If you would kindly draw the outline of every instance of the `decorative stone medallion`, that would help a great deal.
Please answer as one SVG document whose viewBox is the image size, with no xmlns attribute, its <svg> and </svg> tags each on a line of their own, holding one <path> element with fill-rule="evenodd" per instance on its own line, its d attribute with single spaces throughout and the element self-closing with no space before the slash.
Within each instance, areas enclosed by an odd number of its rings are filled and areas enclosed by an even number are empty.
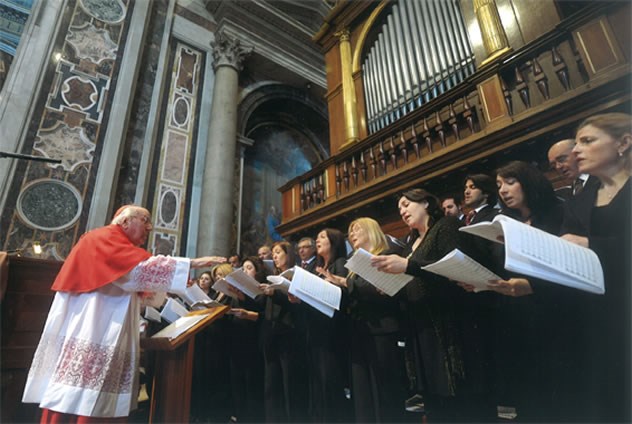
<svg viewBox="0 0 632 424">
<path fill-rule="evenodd" d="M 118 46 L 110 37 L 110 33 L 104 29 L 98 29 L 90 23 L 82 27 L 74 27 L 70 28 L 66 40 L 74 50 L 77 57 L 88 60 L 94 63 L 98 64 L 105 60 L 115 60 Z"/>
<path fill-rule="evenodd" d="M 80 0 L 80 3 L 84 11 L 89 15 L 101 21 L 111 24 L 115 24 L 120 22 L 125 18 L 126 12 L 126 6 L 119 0 Z"/>
<path fill-rule="evenodd" d="M 70 127 L 64 123 L 60 123 L 50 130 L 40 130 L 37 135 L 37 139 L 33 146 L 33 150 L 41 153 L 44 157 L 63 160 L 61 164 L 46 164 L 52 168 L 62 166 L 65 171 L 72 172 L 81 164 L 90 164 L 93 160 L 93 156 L 95 148 L 95 144 L 89 140 L 82 127 Z"/>
<path fill-rule="evenodd" d="M 20 194 L 17 201 L 17 210 L 20 217 L 28 226 L 44 231 L 52 231 L 64 229 L 74 224 L 78 219 L 81 213 L 81 195 L 73 186 L 63 181 L 51 179 L 40 179 L 32 182 L 25 187 Z"/>
<path fill-rule="evenodd" d="M 86 111 L 95 105 L 99 97 L 97 89 L 94 83 L 91 81 L 78 76 L 74 76 L 69 78 L 62 83 L 61 92 L 62 98 L 67 105 L 72 108 L 77 108 L 82 111 Z"/>
</svg>

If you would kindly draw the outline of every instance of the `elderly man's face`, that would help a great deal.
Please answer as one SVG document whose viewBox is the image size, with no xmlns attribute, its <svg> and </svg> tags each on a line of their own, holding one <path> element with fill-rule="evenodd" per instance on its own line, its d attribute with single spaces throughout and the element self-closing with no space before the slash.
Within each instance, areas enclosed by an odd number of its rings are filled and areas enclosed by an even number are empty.
<svg viewBox="0 0 632 424">
<path fill-rule="evenodd" d="M 549 150 L 548 155 L 549 163 L 551 168 L 554 169 L 561 175 L 569 180 L 575 180 L 579 175 L 579 168 L 573 151 L 574 143 L 568 142 L 561 142 L 554 145 Z"/>
<path fill-rule="evenodd" d="M 262 246 L 258 251 L 258 256 L 261 260 L 272 259 L 272 253 L 270 247 L 266 246 Z"/>
<path fill-rule="evenodd" d="M 143 245 L 146 241 L 150 232 L 153 228 L 151 221 L 151 214 L 145 208 L 136 208 L 131 216 L 127 217 L 123 222 L 121 226 L 129 239 L 134 245 L 139 246 Z"/>
</svg>

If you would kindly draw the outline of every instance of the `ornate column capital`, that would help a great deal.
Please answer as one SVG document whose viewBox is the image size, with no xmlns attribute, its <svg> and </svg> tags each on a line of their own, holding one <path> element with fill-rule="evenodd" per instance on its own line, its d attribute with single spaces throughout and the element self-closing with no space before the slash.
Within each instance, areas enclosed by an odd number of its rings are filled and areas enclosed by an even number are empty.
<svg viewBox="0 0 632 424">
<path fill-rule="evenodd" d="M 213 59 L 213 67 L 215 71 L 222 66 L 228 66 L 233 68 L 238 72 L 243 69 L 243 61 L 253 52 L 253 47 L 248 47 L 242 46 L 239 39 L 232 39 L 222 32 L 219 32 L 211 43 Z"/>
<path fill-rule="evenodd" d="M 340 39 L 338 40 L 342 43 L 343 42 L 349 42 L 350 40 L 350 30 L 347 28 L 345 28 L 335 33 L 334 35 Z"/>
</svg>

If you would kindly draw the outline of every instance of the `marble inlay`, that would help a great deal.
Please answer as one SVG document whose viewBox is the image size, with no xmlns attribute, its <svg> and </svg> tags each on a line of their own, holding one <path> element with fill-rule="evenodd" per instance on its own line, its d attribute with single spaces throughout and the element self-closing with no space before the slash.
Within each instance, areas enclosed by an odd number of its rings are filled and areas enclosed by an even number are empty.
<svg viewBox="0 0 632 424">
<path fill-rule="evenodd" d="M 59 122 L 55 127 L 49 130 L 39 129 L 33 148 L 37 152 L 41 153 L 44 157 L 63 160 L 61 164 L 47 164 L 48 167 L 53 168 L 62 166 L 65 171 L 72 172 L 82 164 L 90 164 L 93 159 L 95 144 L 89 140 L 82 127 L 69 127 L 67 124 Z"/>
<path fill-rule="evenodd" d="M 78 76 L 73 76 L 64 81 L 61 88 L 61 95 L 63 99 L 69 107 L 76 107 L 83 111 L 87 110 L 95 105 L 99 97 L 96 86 L 90 80 L 82 78 Z"/>
<path fill-rule="evenodd" d="M 20 217 L 27 225 L 40 230 L 49 231 L 60 230 L 74 224 L 81 214 L 81 196 L 77 190 L 69 184 L 59 180 L 45 179 L 34 181 L 25 187 L 18 198 L 17 210 Z"/>
<path fill-rule="evenodd" d="M 114 24 L 120 22 L 125 18 L 126 12 L 126 7 L 120 0 L 80 0 L 82 7 L 87 14 L 99 20 L 110 24 Z"/>
<path fill-rule="evenodd" d="M 163 186 L 161 189 L 162 195 L 161 193 L 160 208 L 159 207 L 161 225 L 167 228 L 175 228 L 178 209 L 178 202 L 179 190 L 175 190 L 172 188 Z"/>
<path fill-rule="evenodd" d="M 172 123 L 170 125 L 181 128 L 186 128 L 189 121 L 190 111 L 190 105 L 188 99 L 185 97 L 178 97 L 175 101 L 173 105 Z"/>
<path fill-rule="evenodd" d="M 190 94 L 193 94 L 193 87 L 196 82 L 194 78 L 197 74 L 199 66 L 199 55 L 186 48 L 182 48 L 179 60 L 180 64 L 177 71 L 176 89 L 177 88 Z"/>
<path fill-rule="evenodd" d="M 163 255 L 172 255 L 172 256 L 176 254 L 176 237 L 175 235 L 154 231 L 152 234 L 152 240 L 149 251 L 150 249 L 156 255 L 162 254 Z"/>
<path fill-rule="evenodd" d="M 57 65 L 55 82 L 52 91 L 47 100 L 47 106 L 62 113 L 66 107 L 86 114 L 86 119 L 98 123 L 102 121 L 104 110 L 103 102 L 107 97 L 107 93 L 110 88 L 111 79 L 106 76 L 98 74 L 94 75 L 90 75 L 80 71 L 75 64 L 61 60 Z M 78 104 L 76 100 L 68 101 L 69 98 L 75 99 L 79 98 L 83 98 Z M 87 82 L 92 87 L 86 87 Z M 68 81 L 73 81 L 71 85 Z M 82 107 L 78 107 L 81 103 Z"/>
<path fill-rule="evenodd" d="M 98 64 L 107 59 L 111 60 L 115 60 L 118 47 L 116 43 L 111 40 L 109 31 L 102 29 L 98 29 L 90 23 L 80 28 L 71 28 L 66 38 L 66 40 L 74 50 L 78 58 L 89 60 L 94 63 Z"/>
<path fill-rule="evenodd" d="M 168 131 L 165 149 L 165 155 L 163 164 L 162 177 L 163 180 L 182 184 L 184 183 L 184 172 L 187 149 L 187 138 L 186 136 L 173 131 Z"/>
</svg>

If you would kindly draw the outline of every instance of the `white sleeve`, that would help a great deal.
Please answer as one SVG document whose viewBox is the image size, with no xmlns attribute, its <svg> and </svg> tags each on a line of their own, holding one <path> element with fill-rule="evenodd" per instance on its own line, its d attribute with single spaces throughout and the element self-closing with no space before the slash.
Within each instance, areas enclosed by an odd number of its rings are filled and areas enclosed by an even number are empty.
<svg viewBox="0 0 632 424">
<path fill-rule="evenodd" d="M 117 280 L 113 283 L 126 291 L 133 292 L 173 292 L 182 291 L 186 289 L 189 277 L 190 263 L 190 259 L 186 258 L 158 255 L 141 262 L 128 273 Z"/>
</svg>

